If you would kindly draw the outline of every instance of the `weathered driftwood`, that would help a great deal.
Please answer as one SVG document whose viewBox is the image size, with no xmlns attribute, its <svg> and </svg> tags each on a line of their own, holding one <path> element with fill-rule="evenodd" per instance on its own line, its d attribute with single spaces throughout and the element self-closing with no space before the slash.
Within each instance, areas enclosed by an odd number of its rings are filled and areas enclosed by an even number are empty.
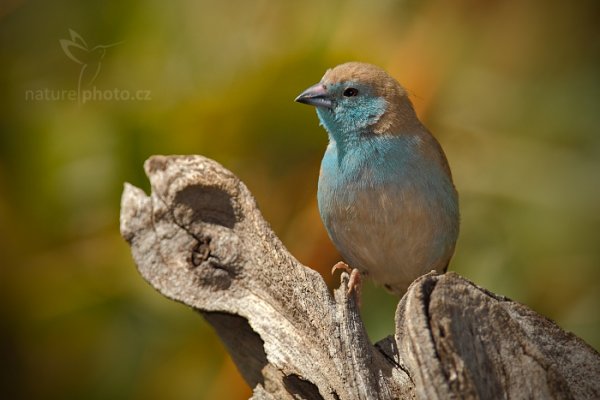
<svg viewBox="0 0 600 400">
<path fill-rule="evenodd" d="M 584 342 L 522 305 L 491 293 L 452 273 L 442 275 L 428 274 L 415 281 L 397 306 L 396 333 L 374 345 L 369 342 L 353 296 L 346 295 L 347 274 L 342 274 L 341 286 L 331 294 L 320 275 L 291 256 L 263 219 L 249 190 L 231 173 L 214 161 L 198 156 L 154 156 L 144 164 L 153 189 L 150 197 L 131 185 L 126 185 L 121 204 L 121 233 L 128 242 L 141 275 L 162 294 L 198 310 L 216 330 L 248 384 L 254 389 L 253 399 L 386 399 L 409 398 L 436 399 L 459 398 L 600 398 L 600 355 Z"/>
</svg>

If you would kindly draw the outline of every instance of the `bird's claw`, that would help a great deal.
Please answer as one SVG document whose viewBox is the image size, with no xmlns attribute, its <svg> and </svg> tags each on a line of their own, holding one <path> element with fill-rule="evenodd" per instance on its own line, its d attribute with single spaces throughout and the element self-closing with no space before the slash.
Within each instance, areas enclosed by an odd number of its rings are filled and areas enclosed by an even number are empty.
<svg viewBox="0 0 600 400">
<path fill-rule="evenodd" d="M 333 266 L 331 272 L 332 276 L 338 270 L 342 270 L 350 274 L 351 274 L 352 270 L 345 262 L 341 261 L 340 261 Z"/>
<path fill-rule="evenodd" d="M 333 266 L 331 271 L 332 275 L 338 270 L 342 270 L 350 275 L 349 279 L 348 284 L 347 294 L 351 294 L 354 290 L 359 297 L 360 293 L 361 280 L 360 271 L 356 268 L 352 268 L 345 263 L 341 261 Z"/>
</svg>

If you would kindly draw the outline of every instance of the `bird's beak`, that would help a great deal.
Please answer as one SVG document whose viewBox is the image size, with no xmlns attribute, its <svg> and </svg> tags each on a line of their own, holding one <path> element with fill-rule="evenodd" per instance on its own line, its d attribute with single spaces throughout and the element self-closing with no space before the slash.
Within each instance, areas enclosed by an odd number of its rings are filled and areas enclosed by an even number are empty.
<svg viewBox="0 0 600 400">
<path fill-rule="evenodd" d="M 297 102 L 310 105 L 317 107 L 324 107 L 329 109 L 333 108 L 333 103 L 325 87 L 322 83 L 317 83 L 307 89 L 298 96 L 295 100 Z"/>
</svg>

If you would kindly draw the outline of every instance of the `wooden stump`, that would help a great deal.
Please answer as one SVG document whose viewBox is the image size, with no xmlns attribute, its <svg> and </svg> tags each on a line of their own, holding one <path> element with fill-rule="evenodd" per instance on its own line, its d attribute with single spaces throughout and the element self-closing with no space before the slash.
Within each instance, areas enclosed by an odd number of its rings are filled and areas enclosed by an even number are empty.
<svg viewBox="0 0 600 400">
<path fill-rule="evenodd" d="M 151 196 L 126 183 L 121 202 L 121 233 L 130 244 L 134 259 L 142 276 L 163 295 L 198 310 L 216 330 L 246 381 L 254 390 L 252 399 L 342 399 L 555 398 L 600 399 L 600 355 L 580 339 L 524 306 L 481 288 L 454 273 L 425 275 L 414 282 L 399 303 L 396 313 L 396 334 L 373 345 L 369 342 L 354 297 L 346 294 L 348 275 L 343 272 L 340 287 L 331 293 L 318 273 L 298 262 L 285 248 L 262 217 L 250 192 L 238 178 L 214 161 L 200 156 L 153 156 L 144 165 L 151 184 Z"/>
</svg>

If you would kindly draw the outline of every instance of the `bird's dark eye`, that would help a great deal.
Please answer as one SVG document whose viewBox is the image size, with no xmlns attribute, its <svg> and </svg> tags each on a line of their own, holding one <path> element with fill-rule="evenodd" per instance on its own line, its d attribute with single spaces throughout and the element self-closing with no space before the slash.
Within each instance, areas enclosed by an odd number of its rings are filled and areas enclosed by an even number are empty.
<svg viewBox="0 0 600 400">
<path fill-rule="evenodd" d="M 344 90 L 343 95 L 346 97 L 352 97 L 357 95 L 358 94 L 358 90 L 354 88 L 350 87 Z"/>
</svg>

